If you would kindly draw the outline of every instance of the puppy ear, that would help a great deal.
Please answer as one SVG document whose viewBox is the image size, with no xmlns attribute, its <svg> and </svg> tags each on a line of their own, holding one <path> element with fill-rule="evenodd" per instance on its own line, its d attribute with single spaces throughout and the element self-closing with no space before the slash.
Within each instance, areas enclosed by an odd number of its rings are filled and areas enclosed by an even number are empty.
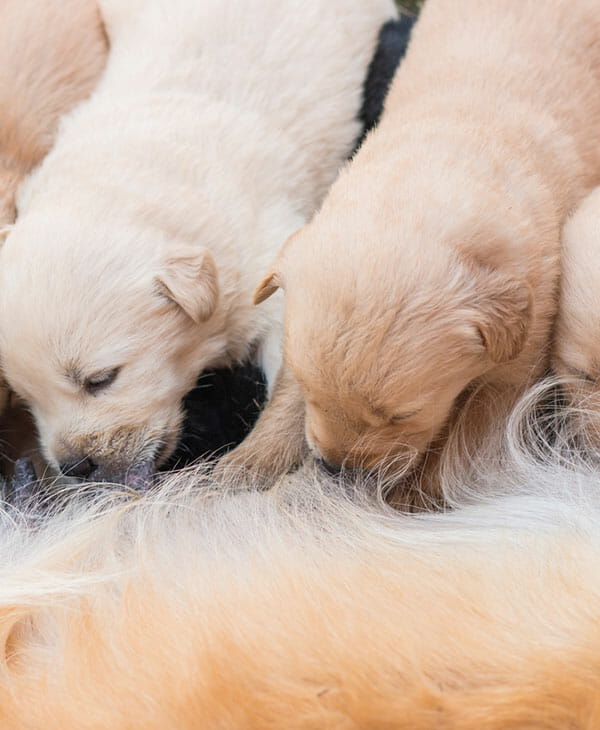
<svg viewBox="0 0 600 730">
<path fill-rule="evenodd" d="M 493 363 L 500 364 L 515 359 L 524 347 L 530 327 L 532 310 L 532 293 L 528 284 L 493 271 L 484 281 L 479 282 L 481 289 L 481 298 L 478 298 L 472 321 L 485 348 L 488 357 Z"/>
<path fill-rule="evenodd" d="M 262 280 L 256 289 L 254 293 L 253 301 L 256 306 L 266 300 L 282 286 L 281 273 L 275 270 L 271 270 Z"/>
<path fill-rule="evenodd" d="M 212 255 L 204 248 L 191 245 L 181 245 L 165 260 L 161 273 L 156 277 L 155 281 L 161 294 L 174 302 L 197 324 L 208 320 L 214 312 L 218 301 L 219 291 L 217 269 Z"/>
<path fill-rule="evenodd" d="M 267 299 L 280 288 L 283 288 L 285 283 L 282 271 L 284 269 L 285 257 L 303 229 L 301 228 L 289 236 L 279 252 L 272 267 L 256 288 L 253 299 L 254 304 L 257 305 L 263 302 Z"/>
</svg>

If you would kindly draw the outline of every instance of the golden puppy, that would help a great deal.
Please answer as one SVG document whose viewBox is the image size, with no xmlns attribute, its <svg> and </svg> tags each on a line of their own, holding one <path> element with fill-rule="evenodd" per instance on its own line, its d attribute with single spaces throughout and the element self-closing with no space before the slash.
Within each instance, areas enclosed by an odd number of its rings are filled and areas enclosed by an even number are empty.
<svg viewBox="0 0 600 730">
<path fill-rule="evenodd" d="M 105 64 L 108 49 L 103 28 L 96 4 L 93 0 L 3 0 L 0 9 L 0 239 L 16 218 L 15 197 L 20 184 L 29 172 L 39 164 L 51 147 L 60 117 L 91 92 Z M 21 448 L 24 434 L 13 430 L 13 419 L 24 416 L 18 413 L 7 414 L 8 422 L 0 424 L 3 440 Z M 0 382 L 0 414 L 6 409 L 9 390 Z"/>
<path fill-rule="evenodd" d="M 3 0 L 0 16 L 0 227 L 13 222 L 15 217 L 15 197 L 18 186 L 29 172 L 40 163 L 51 147 L 60 117 L 91 92 L 105 64 L 107 53 L 106 39 L 96 3 L 91 0 Z"/>
<path fill-rule="evenodd" d="M 412 468 L 431 447 L 435 452 L 420 487 L 435 495 L 439 487 L 435 463 L 450 433 L 453 443 L 449 456 L 468 455 L 481 435 L 507 411 L 518 395 L 545 368 L 550 328 L 556 307 L 560 229 L 566 215 L 600 178 L 600 5 L 594 0 L 488 0 L 429 0 L 417 24 L 404 62 L 392 84 L 381 123 L 331 189 L 319 214 L 300 232 L 291 238 L 256 293 L 258 303 L 282 286 L 286 296 L 286 360 L 306 402 L 306 437 L 314 453 L 330 464 L 371 467 L 387 463 L 404 470 Z M 278 409 L 298 413 L 290 397 Z M 265 412 L 260 428 L 268 434 L 269 411 Z M 270 441 L 282 430 L 280 417 Z"/>
<path fill-rule="evenodd" d="M 92 511 L 72 503 L 66 513 L 31 531 L 8 515 L 0 529 L 0 726 L 4 730 L 347 730 L 596 730 L 600 725 L 600 561 L 598 475 L 528 462 L 510 464 L 504 487 L 519 493 L 445 514 L 410 517 L 345 496 L 336 484 L 322 484 L 303 471 L 269 493 L 234 494 L 231 484 L 188 475 L 156 495 Z"/>
</svg>

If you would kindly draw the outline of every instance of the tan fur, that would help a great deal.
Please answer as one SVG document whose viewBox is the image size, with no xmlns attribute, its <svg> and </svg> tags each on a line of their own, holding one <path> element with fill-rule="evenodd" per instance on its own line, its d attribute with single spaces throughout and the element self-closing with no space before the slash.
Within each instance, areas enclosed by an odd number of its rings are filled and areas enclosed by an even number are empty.
<svg viewBox="0 0 600 730">
<path fill-rule="evenodd" d="M 192 476 L 156 495 L 113 507 L 100 517 L 76 507 L 32 533 L 5 520 L 0 547 L 0 631 L 3 650 L 0 675 L 0 726 L 5 730 L 183 730 L 187 729 L 308 730 L 594 730 L 600 726 L 600 597 L 597 499 L 583 497 L 584 473 L 571 481 L 560 471 L 531 465 L 533 479 L 550 483 L 536 495 L 499 499 L 444 515 L 410 518 L 345 498 L 338 485 L 318 485 L 307 472 L 269 493 L 226 494 L 226 484 Z M 590 480 L 591 494 L 597 492 L 597 474 Z"/>
<path fill-rule="evenodd" d="M 330 462 L 373 467 L 383 462 L 395 463 L 400 471 L 412 468 L 436 439 L 441 450 L 456 418 L 461 420 L 462 453 L 473 450 L 490 425 L 505 416 L 520 391 L 545 369 L 551 322 L 555 312 L 560 227 L 568 213 L 600 178 L 600 7 L 595 0 L 510 0 L 428 1 L 415 29 L 408 53 L 393 83 L 381 123 L 333 187 L 319 214 L 286 247 L 256 296 L 261 299 L 281 281 L 286 294 L 286 360 L 301 385 L 307 404 L 306 435 L 314 451 Z M 425 473 L 421 487 L 436 494 L 436 473 Z"/>
<path fill-rule="evenodd" d="M 96 3 L 92 0 L 2 0 L 0 11 L 0 240 L 6 226 L 14 223 L 16 212 L 15 198 L 21 182 L 41 161 L 51 147 L 61 115 L 68 111 L 92 91 L 105 64 L 108 48 Z M 1 435 L 9 450 L 16 449 L 18 456 L 33 434 L 32 429 L 18 436 L 10 421 L 15 417 L 21 422 L 25 416 L 18 411 L 5 414 Z M 0 380 L 0 415 L 8 405 L 9 392 Z"/>
<path fill-rule="evenodd" d="M 40 162 L 50 149 L 61 116 L 91 93 L 105 64 L 107 53 L 107 44 L 96 3 L 90 0 L 3 0 L 0 15 L 0 195 L 1 202 L 0 226 L 13 222 L 15 215 L 15 193 L 24 177 Z"/>
<path fill-rule="evenodd" d="M 596 188 L 583 202 L 563 229 L 561 293 L 554 340 L 553 365 L 555 372 L 565 378 L 565 388 L 573 404 L 587 412 L 598 413 L 600 406 L 600 310 L 598 303 L 600 272 L 600 188 Z"/>
</svg>

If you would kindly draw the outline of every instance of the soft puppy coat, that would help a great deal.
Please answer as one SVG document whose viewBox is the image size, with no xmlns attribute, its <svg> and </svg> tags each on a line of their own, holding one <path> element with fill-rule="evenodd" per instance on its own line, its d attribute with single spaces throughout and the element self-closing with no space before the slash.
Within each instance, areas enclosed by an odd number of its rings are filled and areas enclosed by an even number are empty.
<svg viewBox="0 0 600 730">
<path fill-rule="evenodd" d="M 15 217 L 15 198 L 18 187 L 28 173 L 41 162 L 53 143 L 60 117 L 91 93 L 105 65 L 108 49 L 97 4 L 91 0 L 3 0 L 0 18 L 0 227 L 13 222 Z"/>
<path fill-rule="evenodd" d="M 289 241 L 256 293 L 261 302 L 281 286 L 286 291 L 286 361 L 306 403 L 305 435 L 314 452 L 330 464 L 374 468 L 384 463 L 396 474 L 406 473 L 427 459 L 414 495 L 439 496 L 439 473 L 447 459 L 468 459 L 487 430 L 505 417 L 521 391 L 546 368 L 551 325 L 556 309 L 560 232 L 564 219 L 600 177 L 600 7 L 595 0 L 535 2 L 531 0 L 450 1 L 428 0 L 416 25 L 408 51 L 389 92 L 381 122 L 336 182 L 317 216 Z"/>
<path fill-rule="evenodd" d="M 391 0 L 283 2 L 274 0 L 223 2 L 106 0 L 100 4 L 112 50 L 105 74 L 92 98 L 64 120 L 55 148 L 25 188 L 19 202 L 19 221 L 7 238 L 0 259 L 0 341 L 7 380 L 29 404 L 37 422 L 43 450 L 50 463 L 76 475 L 128 479 L 129 466 L 164 462 L 175 446 L 181 422 L 181 400 L 202 370 L 254 357 L 272 386 L 281 361 L 282 302 L 257 310 L 252 307 L 252 292 L 261 274 L 287 236 L 310 218 L 359 136 L 362 86 L 381 25 L 396 14 Z"/>
<path fill-rule="evenodd" d="M 184 419 L 177 446 L 162 469 L 178 468 L 202 458 L 218 456 L 239 444 L 252 428 L 266 400 L 264 373 L 251 363 L 213 371 L 203 372 L 199 377 L 195 388 L 186 395 L 183 402 Z M 363 88 L 363 99 L 359 117 L 363 130 L 356 147 L 361 144 L 367 131 L 375 127 L 380 118 L 387 93 L 396 69 L 406 51 L 414 18 L 403 14 L 398 20 L 389 20 L 381 29 L 376 50 L 369 67 Z"/>
<path fill-rule="evenodd" d="M 91 93 L 105 64 L 107 47 L 97 4 L 90 0 L 3 0 L 0 10 L 0 242 L 4 237 L 8 226 L 13 223 L 16 215 L 15 202 L 18 188 L 24 179 L 41 161 L 52 145 L 60 117 Z M 3 424 L 3 439 L 9 443 L 27 441 L 29 434 L 17 435 L 9 422 Z M 8 391 L 0 381 L 0 414 L 8 403 Z"/>
<path fill-rule="evenodd" d="M 561 279 L 559 308 L 555 330 L 553 356 L 553 368 L 556 373 L 564 377 L 566 389 L 574 405 L 588 412 L 598 413 L 600 406 L 598 399 L 598 385 L 600 381 L 600 322 L 598 302 L 598 289 L 600 281 L 600 188 L 596 188 L 582 203 L 563 229 L 561 260 L 562 275 Z"/>
</svg>

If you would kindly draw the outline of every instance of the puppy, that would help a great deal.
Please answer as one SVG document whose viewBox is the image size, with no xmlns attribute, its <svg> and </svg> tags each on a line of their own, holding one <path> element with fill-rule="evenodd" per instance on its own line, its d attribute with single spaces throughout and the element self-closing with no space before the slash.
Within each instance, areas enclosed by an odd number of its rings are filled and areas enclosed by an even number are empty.
<svg viewBox="0 0 600 730">
<path fill-rule="evenodd" d="M 505 494 L 446 514 L 407 517 L 343 492 L 338 485 L 301 470 L 269 493 L 235 493 L 231 484 L 188 473 L 155 495 L 89 509 L 73 501 L 67 511 L 33 530 L 9 514 L 2 521 L 0 533 L 0 617 L 2 660 L 0 679 L 0 726 L 5 730 L 193 730 L 349 729 L 448 730 L 596 730 L 600 725 L 600 561 L 598 472 L 520 459 L 493 474 L 488 486 L 501 482 Z"/>
<path fill-rule="evenodd" d="M 19 185 L 48 152 L 54 139 L 60 116 L 90 94 L 104 66 L 107 54 L 107 44 L 96 3 L 90 0 L 3 0 L 0 12 L 0 241 L 4 236 L 8 227 L 15 219 L 15 198 Z M 8 403 L 9 391 L 0 382 L 0 414 L 4 411 Z"/>
<path fill-rule="evenodd" d="M 165 470 L 184 466 L 204 457 L 214 457 L 238 445 L 250 431 L 266 401 L 266 391 L 263 372 L 258 367 L 246 364 L 203 373 L 198 377 L 197 385 L 183 400 L 184 419 L 176 449 L 161 468 Z M 361 144 L 367 132 L 376 126 L 380 118 L 387 93 L 395 71 L 406 50 L 414 20 L 409 15 L 403 15 L 397 20 L 390 20 L 381 28 L 375 53 L 371 61 L 364 84 L 362 105 L 359 116 L 363 130 L 356 147 Z"/>
<path fill-rule="evenodd" d="M 523 389 L 546 368 L 551 323 L 556 310 L 560 229 L 565 217 L 600 178 L 600 6 L 593 0 L 554 0 L 541 4 L 531 0 L 452 1 L 428 0 L 416 25 L 406 58 L 395 77 L 380 124 L 336 182 L 317 216 L 291 239 L 255 293 L 259 303 L 282 286 L 286 296 L 286 361 L 289 371 L 288 401 L 278 409 L 289 413 L 292 426 L 303 398 L 306 403 L 305 434 L 312 451 L 330 465 L 373 468 L 383 465 L 398 474 L 410 473 L 429 456 L 414 494 L 426 492 L 426 501 L 439 496 L 439 475 L 446 458 L 470 458 L 480 438 L 500 422 Z M 264 449 L 283 429 L 280 417 L 273 419 L 272 433 L 263 419 Z"/>
<path fill-rule="evenodd" d="M 19 201 L 19 221 L 8 236 L 0 257 L 0 341 L 6 379 L 32 408 L 48 462 L 75 476 L 126 480 L 129 468 L 165 462 L 176 443 L 182 417 L 180 402 L 203 370 L 253 358 L 272 385 L 281 363 L 282 301 L 260 311 L 252 308 L 252 293 L 261 274 L 288 235 L 308 221 L 358 138 L 362 85 L 381 25 L 396 14 L 392 0 L 311 0 L 307 3 L 276 0 L 222 2 L 103 0 L 101 7 L 111 47 L 107 69 L 93 97 L 65 120 L 55 147 L 23 191 Z"/>
<path fill-rule="evenodd" d="M 598 283 L 600 275 L 600 188 L 596 188 L 582 203 L 574 214 L 567 222 L 563 230 L 561 262 L 562 270 L 560 299 L 554 339 L 553 370 L 563 377 L 565 387 L 572 402 L 592 411 L 598 409 L 598 384 L 600 376 L 600 320 L 598 316 Z"/>
<path fill-rule="evenodd" d="M 0 227 L 13 222 L 15 217 L 15 198 L 18 187 L 29 172 L 40 163 L 52 145 L 60 117 L 91 93 L 106 62 L 107 44 L 96 2 L 89 0 L 44 0 L 43 4 L 35 0 L 4 0 L 0 14 L 0 165 Z"/>
</svg>

